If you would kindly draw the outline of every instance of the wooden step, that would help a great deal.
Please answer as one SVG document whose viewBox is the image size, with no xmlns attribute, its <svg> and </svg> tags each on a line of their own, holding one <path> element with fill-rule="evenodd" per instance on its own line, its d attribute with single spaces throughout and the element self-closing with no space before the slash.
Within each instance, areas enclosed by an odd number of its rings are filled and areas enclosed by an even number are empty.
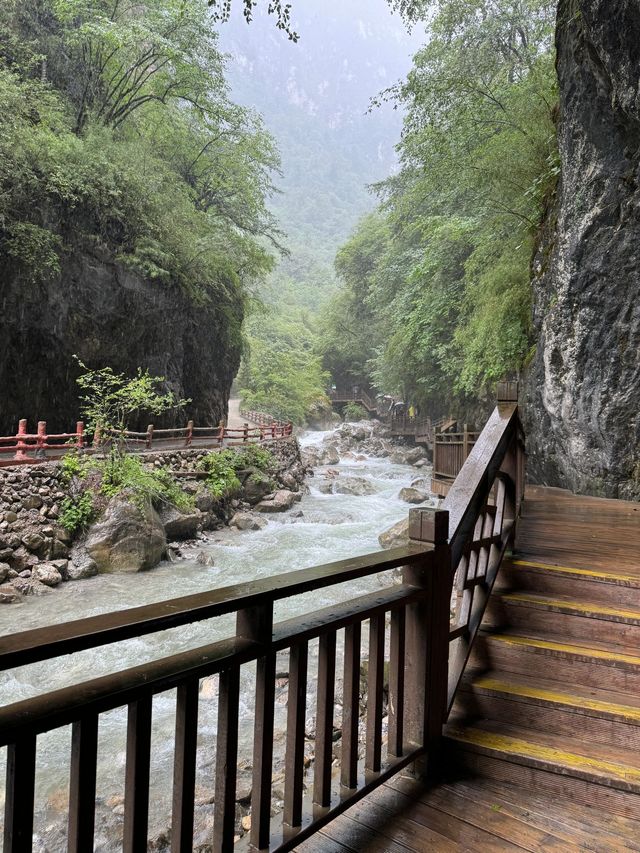
<svg viewBox="0 0 640 853">
<path fill-rule="evenodd" d="M 610 690 L 622 693 L 640 694 L 640 654 L 634 654 L 627 648 L 616 645 L 591 641 L 587 644 L 580 644 L 551 635 L 542 637 L 509 631 L 501 632 L 481 631 L 476 640 L 470 664 L 478 669 L 505 671 Z"/>
<path fill-rule="evenodd" d="M 550 596 L 563 595 L 579 600 L 585 600 L 622 606 L 640 608 L 640 575 L 627 573 L 614 567 L 610 570 L 564 566 L 514 558 L 504 560 L 495 590 L 506 591 L 527 591 Z"/>
<path fill-rule="evenodd" d="M 494 780 L 522 784 L 530 788 L 560 793 L 582 803 L 608 809 L 614 813 L 634 817 L 640 815 L 640 753 L 597 744 L 569 741 L 561 736 L 486 721 L 473 727 L 460 725 L 454 720 L 446 729 L 445 747 L 448 751 L 448 757 L 458 766 Z"/>
<path fill-rule="evenodd" d="M 497 672 L 484 675 L 469 675 L 463 682 L 454 706 L 454 714 L 465 716 L 469 720 L 483 718 L 544 731 L 551 731 L 568 737 L 614 745 L 624 743 L 634 750 L 640 750 L 640 700 L 634 695 L 620 694 L 576 684 L 561 684 L 548 679 L 528 677 L 507 672 Z"/>
<path fill-rule="evenodd" d="M 577 639 L 588 642 L 592 640 L 613 643 L 635 649 L 640 648 L 640 609 L 592 601 L 576 600 L 564 595 L 548 596 L 531 592 L 494 593 L 488 608 L 485 624 L 489 626 L 523 628 L 537 634 L 551 633 L 569 639 Z"/>
</svg>

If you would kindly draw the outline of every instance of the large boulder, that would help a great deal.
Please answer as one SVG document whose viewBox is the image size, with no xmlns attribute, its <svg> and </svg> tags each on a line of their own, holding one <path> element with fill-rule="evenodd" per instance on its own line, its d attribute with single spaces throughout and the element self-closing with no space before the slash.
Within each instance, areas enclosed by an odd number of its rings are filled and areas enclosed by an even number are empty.
<svg viewBox="0 0 640 853">
<path fill-rule="evenodd" d="M 0 604 L 5 603 L 13 603 L 19 601 L 21 597 L 21 593 L 11 584 L 0 584 Z"/>
<path fill-rule="evenodd" d="M 283 512 L 291 508 L 295 502 L 301 499 L 301 495 L 292 492 L 288 490 L 279 490 L 274 493 L 272 497 L 264 499 L 254 507 L 256 511 L 265 513 L 276 512 Z"/>
<path fill-rule="evenodd" d="M 194 509 L 187 511 L 183 511 L 172 505 L 166 505 L 159 511 L 159 517 L 168 540 L 192 539 L 197 532 L 203 521 L 203 514 L 199 509 Z"/>
<path fill-rule="evenodd" d="M 71 558 L 67 565 L 66 572 L 66 576 L 68 580 L 79 580 L 95 576 L 98 572 L 98 567 L 95 561 L 88 554 L 81 543 L 77 543 L 72 549 L 70 554 Z"/>
<path fill-rule="evenodd" d="M 419 445 L 409 449 L 409 450 L 405 455 L 406 464 L 414 465 L 419 462 L 422 462 L 428 458 L 428 454 L 425 448 Z"/>
<path fill-rule="evenodd" d="M 340 494 L 358 496 L 363 496 L 375 494 L 377 490 L 374 484 L 370 481 L 363 477 L 351 476 L 346 476 L 335 480 L 333 486 L 333 493 Z"/>
<path fill-rule="evenodd" d="M 63 581 L 62 575 L 55 566 L 50 563 L 36 565 L 32 571 L 32 578 L 49 587 L 56 586 Z"/>
<path fill-rule="evenodd" d="M 409 543 L 409 521 L 408 516 L 403 519 L 379 535 L 378 539 L 380 546 L 386 549 L 407 546 Z"/>
<path fill-rule="evenodd" d="M 234 527 L 240 530 L 258 530 L 264 528 L 268 521 L 253 513 L 247 512 L 237 512 L 232 518 L 229 523 L 229 527 Z"/>
<path fill-rule="evenodd" d="M 420 504 L 428 500 L 428 494 L 416 488 L 410 487 L 406 487 L 401 489 L 398 496 L 402 500 L 408 503 L 415 504 Z"/>
<path fill-rule="evenodd" d="M 110 501 L 102 519 L 89 528 L 83 543 L 87 555 L 94 561 L 99 572 L 135 572 L 151 568 L 160 562 L 166 550 L 166 534 L 161 520 L 154 508 L 149 504 L 141 506 L 124 496 L 118 496 Z"/>
<path fill-rule="evenodd" d="M 272 479 L 256 468 L 252 468 L 240 473 L 240 478 L 243 484 L 243 496 L 245 500 L 252 504 L 260 502 L 268 495 L 272 493 L 276 484 Z"/>
</svg>

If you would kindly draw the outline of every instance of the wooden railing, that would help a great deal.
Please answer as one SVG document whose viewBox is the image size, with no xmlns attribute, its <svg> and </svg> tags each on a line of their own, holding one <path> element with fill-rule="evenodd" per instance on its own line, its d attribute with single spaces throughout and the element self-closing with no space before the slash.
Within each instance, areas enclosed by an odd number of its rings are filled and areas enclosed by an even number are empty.
<svg viewBox="0 0 640 853">
<path fill-rule="evenodd" d="M 500 402 L 471 453 L 442 510 L 411 510 L 409 546 L 160 603 L 6 636 L 0 640 L 0 669 L 4 670 L 232 613 L 236 616 L 235 634 L 228 639 L 0 708 L 0 745 L 8 746 L 4 853 L 31 852 L 38 736 L 71 724 L 68 848 L 73 853 L 93 850 L 99 716 L 114 708 L 128 707 L 123 849 L 128 853 L 147 850 L 152 708 L 154 695 L 177 689 L 171 842 L 173 852 L 192 851 L 200 679 L 219 674 L 212 849 L 224 853 L 234 849 L 236 781 L 241 667 L 256 661 L 251 840 L 254 849 L 288 851 L 410 763 L 427 772 L 437 772 L 442 728 L 504 553 L 513 531 L 522 492 L 524 461 L 516 402 Z M 276 654 L 288 651 L 289 669 L 283 813 L 279 820 L 271 818 Z M 274 603 L 334 586 L 335 605 L 274 623 Z M 309 801 L 303 795 L 307 706 L 310 685 L 315 687 L 315 760 Z M 338 586 L 402 566 L 402 583 L 350 598 Z M 338 767 L 333 777 L 337 652 L 342 652 L 342 711 Z M 366 731 L 359 745 L 361 665 L 366 661 Z M 388 664 L 388 737 L 383 739 L 385 660 Z M 454 624 L 449 623 L 450 596 L 454 577 L 460 596 Z M 317 672 L 311 667 L 310 644 L 317 644 Z"/>
<path fill-rule="evenodd" d="M 465 423 L 462 432 L 440 432 L 436 427 L 433 443 L 433 477 L 453 481 L 457 476 L 479 437 L 480 432 L 469 430 Z"/>
<path fill-rule="evenodd" d="M 95 452 L 114 440 L 123 441 L 129 451 L 169 448 L 210 447 L 230 446 L 250 442 L 261 442 L 290 437 L 293 433 L 293 424 L 273 420 L 263 426 L 250 426 L 248 422 L 237 428 L 226 427 L 222 421 L 218 426 L 195 426 L 192 420 L 183 427 L 164 429 L 158 429 L 151 423 L 144 432 L 126 430 L 121 433 L 87 435 L 83 422 L 77 422 L 75 433 L 47 434 L 45 421 L 38 422 L 37 433 L 29 434 L 27 420 L 21 419 L 16 435 L 0 437 L 0 466 L 5 466 L 37 463 L 46 458 L 57 457 L 82 448 L 85 452 Z"/>
<path fill-rule="evenodd" d="M 266 413 L 253 410 L 249 410 L 244 408 L 240 408 L 240 415 L 249 421 L 259 426 L 272 427 L 279 427 L 281 428 L 290 426 L 290 422 L 279 420 L 275 418 L 271 415 Z"/>
<path fill-rule="evenodd" d="M 376 402 L 362 389 L 355 385 L 352 389 L 339 389 L 330 391 L 329 396 L 332 402 L 339 403 L 357 402 L 361 404 L 370 412 L 376 411 L 377 407 Z"/>
</svg>

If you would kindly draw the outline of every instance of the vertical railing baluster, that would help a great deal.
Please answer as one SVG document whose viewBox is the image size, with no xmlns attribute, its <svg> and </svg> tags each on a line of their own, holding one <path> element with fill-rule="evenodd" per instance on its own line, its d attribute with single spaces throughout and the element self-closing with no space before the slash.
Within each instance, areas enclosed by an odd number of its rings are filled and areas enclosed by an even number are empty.
<svg viewBox="0 0 640 853">
<path fill-rule="evenodd" d="M 384 652 L 385 630 L 385 614 L 381 613 L 370 618 L 369 645 L 369 657 L 368 672 L 365 766 L 365 770 L 379 772 L 381 768 L 383 698 L 384 682 Z"/>
<path fill-rule="evenodd" d="M 198 717 L 199 679 L 190 679 L 179 686 L 177 690 L 172 814 L 171 847 L 172 853 L 190 853 L 193 847 L 194 811 Z"/>
<path fill-rule="evenodd" d="M 98 715 L 92 714 L 74 723 L 72 727 L 72 740 L 70 770 L 70 782 L 68 836 L 68 853 L 82 853 L 93 849 L 94 836 L 98 733 Z"/>
<path fill-rule="evenodd" d="M 36 750 L 36 739 L 33 735 L 7 747 L 5 808 L 4 842 L 3 847 L 4 853 L 31 853 L 32 847 Z"/>
<path fill-rule="evenodd" d="M 264 604 L 239 611 L 237 615 L 236 635 L 263 645 L 268 649 L 268 653 L 258 657 L 257 662 L 252 791 L 251 800 L 251 842 L 253 847 L 260 849 L 268 846 L 270 831 L 272 774 L 276 655 L 270 650 L 273 630 L 273 601 L 267 600 Z"/>
<path fill-rule="evenodd" d="M 125 801 L 123 847 L 124 853 L 139 853 L 147 848 L 149 797 L 152 702 L 152 696 L 148 695 L 128 705 L 127 744 L 125 782 Z"/>
<path fill-rule="evenodd" d="M 306 642 L 292 647 L 290 653 L 287 720 L 287 735 L 285 759 L 284 823 L 292 827 L 300 827 L 302 820 L 303 781 L 304 771 L 304 754 L 308 658 L 308 647 Z"/>
<path fill-rule="evenodd" d="M 257 667 L 254 738 L 252 795 L 251 800 L 251 843 L 258 850 L 269 846 L 270 830 L 273 753 L 275 685 L 276 658 L 274 652 L 258 659 Z"/>
<path fill-rule="evenodd" d="M 388 751 L 390 756 L 399 757 L 403 756 L 404 722 L 404 677 L 405 655 L 405 607 L 395 609 L 391 613 L 390 639 L 389 688 L 388 741 Z"/>
<path fill-rule="evenodd" d="M 358 736 L 360 701 L 360 668 L 361 646 L 361 623 L 357 622 L 346 627 L 345 632 L 343 693 L 342 739 L 341 784 L 346 788 L 355 790 L 358 780 Z"/>
<path fill-rule="evenodd" d="M 231 853 L 234 847 L 235 807 L 237 770 L 239 698 L 239 666 L 221 672 L 219 682 L 219 699 L 215 783 L 215 799 L 213 845 L 214 853 Z"/>
<path fill-rule="evenodd" d="M 316 732 L 313 802 L 322 807 L 329 807 L 331 798 L 331 778 L 333 721 L 335 682 L 336 632 L 332 631 L 321 636 L 319 644 L 319 657 L 318 670 Z"/>
</svg>

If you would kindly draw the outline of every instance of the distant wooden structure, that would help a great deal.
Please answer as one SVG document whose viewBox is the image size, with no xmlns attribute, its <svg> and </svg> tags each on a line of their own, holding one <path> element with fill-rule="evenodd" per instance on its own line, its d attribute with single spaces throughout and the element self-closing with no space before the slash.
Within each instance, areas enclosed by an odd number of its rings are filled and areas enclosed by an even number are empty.
<svg viewBox="0 0 640 853">
<path fill-rule="evenodd" d="M 378 414 L 378 407 L 376 401 L 371 398 L 369 394 L 360 387 L 356 385 L 349 388 L 331 390 L 328 395 L 333 405 L 343 408 L 347 403 L 356 403 L 362 406 L 367 412 L 370 415 Z"/>
</svg>

